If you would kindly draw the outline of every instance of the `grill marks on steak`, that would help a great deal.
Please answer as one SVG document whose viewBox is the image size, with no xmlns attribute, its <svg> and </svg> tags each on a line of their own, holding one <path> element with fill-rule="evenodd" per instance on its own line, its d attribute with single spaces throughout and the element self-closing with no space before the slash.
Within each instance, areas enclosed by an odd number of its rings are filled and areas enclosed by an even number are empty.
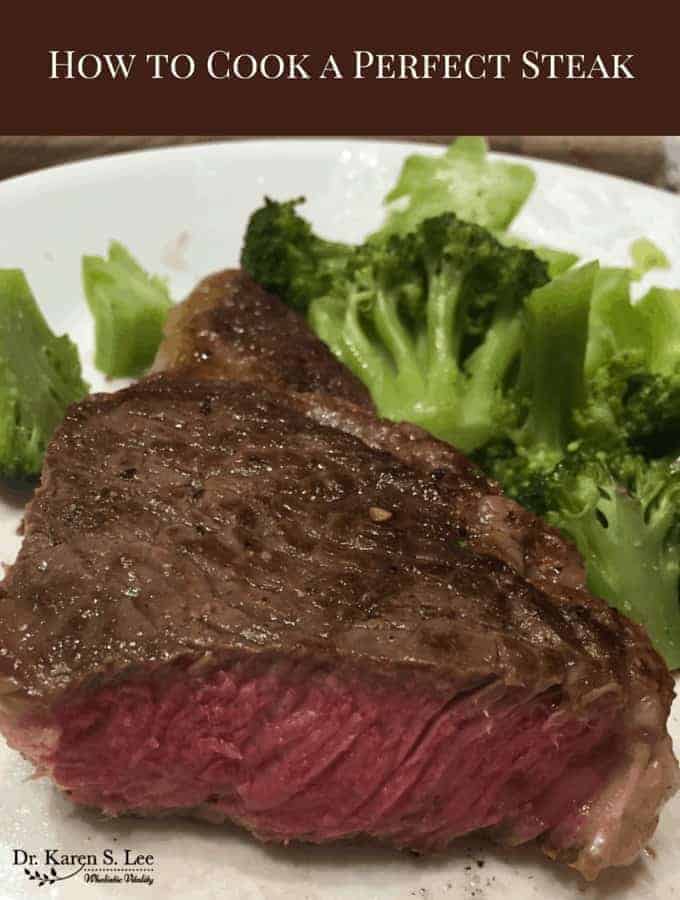
<svg viewBox="0 0 680 900">
<path fill-rule="evenodd" d="M 188 377 L 234 379 L 267 384 L 272 387 L 304 394 L 310 410 L 318 422 L 352 434 L 371 447 L 382 450 L 436 479 L 447 479 L 458 522 L 465 525 L 466 538 L 477 552 L 497 557 L 530 580 L 569 590 L 585 587 L 585 569 L 576 548 L 555 530 L 502 494 L 497 483 L 491 481 L 462 454 L 418 428 L 404 423 L 399 425 L 376 418 L 366 389 L 310 330 L 302 317 L 263 289 L 241 270 L 225 270 L 202 280 L 186 301 L 171 312 L 155 365 L 156 371 L 172 370 Z"/>
<path fill-rule="evenodd" d="M 466 457 L 452 447 L 433 438 L 420 428 L 404 423 L 397 424 L 378 419 L 369 411 L 334 398 L 308 396 L 299 398 L 299 403 L 305 403 L 319 422 L 352 434 L 374 449 L 387 452 L 431 479 L 441 483 L 441 488 L 447 492 L 451 506 L 469 544 L 476 552 L 500 559 L 526 578 L 552 592 L 561 591 L 567 596 L 575 590 L 585 590 L 585 569 L 575 546 L 542 520 L 502 494 L 499 485 L 489 479 Z"/>
<path fill-rule="evenodd" d="M 482 491 L 478 476 L 461 464 L 442 470 L 430 463 L 445 451 L 432 441 L 422 464 L 389 447 L 389 426 L 346 416 L 346 428 L 331 427 L 337 405 L 255 384 L 160 375 L 112 395 L 96 395 L 71 409 L 48 450 L 42 484 L 27 514 L 25 543 L 2 588 L 0 615 L 3 728 L 11 741 L 80 801 L 114 811 L 189 811 L 212 818 L 233 818 L 266 839 L 322 841 L 360 833 L 404 847 L 437 848 L 471 828 L 494 828 L 511 844 L 541 835 L 545 847 L 593 877 L 603 866 L 631 862 L 653 830 L 659 808 L 674 787 L 677 771 L 665 725 L 672 696 L 672 679 L 642 630 L 586 592 L 549 579 L 528 581 L 500 559 L 475 552 L 464 515 Z M 410 447 L 406 431 L 396 428 L 393 443 Z M 389 518 L 375 522 L 371 508 L 389 511 Z"/>
<path fill-rule="evenodd" d="M 415 659 L 443 662 L 452 646 L 439 647 L 436 633 L 442 608 L 448 610 L 464 633 L 481 625 L 512 638 L 523 630 L 538 649 L 535 665 L 548 667 L 552 648 L 561 654 L 565 642 L 579 647 L 587 633 L 596 655 L 605 653 L 611 666 L 617 662 L 618 640 L 604 646 L 593 618 L 601 611 L 611 625 L 609 609 L 576 604 L 572 610 L 549 601 L 501 562 L 481 557 L 469 548 L 467 527 L 458 520 L 457 502 L 467 500 L 462 481 L 412 469 L 385 451 L 376 451 L 350 434 L 319 424 L 306 401 L 269 392 L 261 386 L 156 377 L 113 395 L 96 395 L 71 411 L 49 450 L 44 482 L 26 518 L 26 540 L 20 560 L 29 552 L 39 561 L 38 569 L 16 567 L 11 582 L 31 610 L 30 597 L 37 597 L 43 610 L 52 611 L 59 594 L 78 599 L 76 610 L 90 606 L 92 597 L 111 602 L 120 638 L 131 645 L 130 661 L 164 654 L 159 625 L 180 644 L 193 640 L 209 649 L 216 633 L 264 630 L 263 640 L 271 641 L 282 624 L 311 649 L 330 643 L 352 649 L 358 640 L 380 658 L 383 654 L 381 621 L 388 615 L 422 623 L 420 637 L 410 630 L 391 636 Z M 101 652 L 96 616 L 64 620 L 61 613 L 50 621 L 46 636 L 63 631 L 64 663 L 72 662 L 66 642 L 85 631 L 80 658 L 86 663 L 88 648 Z M 203 618 L 176 621 L 178 597 L 166 588 L 179 580 L 206 603 Z M 481 645 L 495 656 L 494 636 L 481 634 L 461 639 L 455 667 L 469 654 L 471 671 L 476 671 Z M 35 688 L 50 686 L 52 675 L 29 654 L 18 662 Z M 145 582 L 154 586 L 154 608 L 146 611 L 141 599 Z M 151 627 L 157 646 L 134 644 L 144 626 Z M 389 521 L 375 522 L 369 513 L 373 507 L 391 512 Z M 97 568 L 79 565 L 80 556 L 93 557 Z M 58 653 L 45 660 L 52 669 L 61 662 Z M 157 570 L 166 574 L 162 582 L 153 582 Z"/>
</svg>

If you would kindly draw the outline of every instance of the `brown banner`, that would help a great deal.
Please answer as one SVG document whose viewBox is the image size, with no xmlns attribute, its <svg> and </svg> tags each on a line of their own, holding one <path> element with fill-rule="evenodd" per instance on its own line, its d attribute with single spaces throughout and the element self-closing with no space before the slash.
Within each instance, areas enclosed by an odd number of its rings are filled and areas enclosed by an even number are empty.
<svg viewBox="0 0 680 900">
<path fill-rule="evenodd" d="M 396 4 L 252 4 L 245 10 L 222 4 L 182 4 L 181 10 L 154 3 L 33 7 L 11 12 L 13 21 L 0 34 L 1 131 L 6 134 L 327 134 L 505 133 L 510 134 L 657 134 L 678 132 L 677 15 L 668 3 L 646 2 L 643 7 L 600 2 L 498 4 L 488 1 L 463 14 L 456 4 L 421 2 L 398 8 Z"/>
</svg>

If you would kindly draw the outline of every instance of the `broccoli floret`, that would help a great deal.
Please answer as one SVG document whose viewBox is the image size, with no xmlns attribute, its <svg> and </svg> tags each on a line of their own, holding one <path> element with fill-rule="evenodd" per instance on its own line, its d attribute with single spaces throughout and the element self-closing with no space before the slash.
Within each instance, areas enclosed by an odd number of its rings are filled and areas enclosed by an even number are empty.
<svg viewBox="0 0 680 900">
<path fill-rule="evenodd" d="M 386 239 L 395 234 L 403 235 L 413 232 L 427 219 L 451 213 L 466 221 L 489 228 L 501 243 L 533 250 L 546 264 L 552 278 L 574 265 L 577 258 L 574 254 L 541 246 L 535 248 L 523 239 L 509 235 L 504 231 L 518 213 L 531 191 L 535 180 L 532 170 L 524 165 L 488 159 L 483 138 L 464 137 L 454 141 L 444 153 L 438 156 L 412 155 L 405 161 L 396 184 L 385 200 L 387 215 L 382 227 L 367 239 L 367 243 L 383 245 Z M 305 312 L 313 299 L 331 294 L 336 277 L 341 277 L 346 263 L 354 250 L 354 246 L 318 237 L 296 208 L 305 198 L 281 202 L 265 199 L 265 205 L 253 213 L 248 224 L 241 253 L 241 266 L 261 285 L 301 312 Z"/>
<path fill-rule="evenodd" d="M 651 374 L 644 372 L 630 377 L 627 381 L 621 420 L 629 443 L 634 449 L 648 459 L 654 460 L 665 456 L 680 455 L 680 373 L 676 377 Z"/>
<path fill-rule="evenodd" d="M 385 223 L 367 242 L 382 244 L 393 234 L 405 235 L 416 230 L 424 220 L 450 212 L 466 221 L 489 228 L 502 243 L 532 250 L 546 262 L 551 276 L 559 274 L 575 263 L 576 255 L 545 247 L 532 248 L 527 242 L 504 231 L 518 213 L 531 191 L 535 180 L 532 170 L 524 165 L 488 159 L 483 138 L 464 137 L 454 141 L 444 153 L 438 156 L 412 155 L 405 161 L 396 184 L 385 200 L 387 211 Z M 241 255 L 241 265 L 254 279 L 294 308 L 304 312 L 313 299 L 331 294 L 334 280 L 341 274 L 354 248 L 350 245 L 321 238 L 314 233 L 310 225 L 295 209 L 304 198 L 283 202 L 265 199 L 265 205 L 252 215 L 247 228 Z"/>
<path fill-rule="evenodd" d="M 589 589 L 645 627 L 653 643 L 671 668 L 680 666 L 680 470 L 677 459 L 666 458 L 649 462 L 642 457 L 626 450 L 598 450 L 576 440 L 552 470 L 537 465 L 530 455 L 518 453 L 511 442 L 487 446 L 479 457 L 480 463 L 501 482 L 510 495 L 560 529 L 574 540 L 585 561 Z"/>
<path fill-rule="evenodd" d="M 620 457 L 604 452 L 589 453 L 581 450 L 560 464 L 544 484 L 547 519 L 573 537 L 586 563 L 589 589 L 606 599 L 631 618 L 645 626 L 653 643 L 671 668 L 680 666 L 680 471 L 676 460 L 659 460 L 649 464 L 643 458 L 629 454 Z"/>
<path fill-rule="evenodd" d="M 653 643 L 671 668 L 680 666 L 680 470 L 677 459 L 669 457 L 651 462 L 625 449 L 598 450 L 582 442 L 574 441 L 553 470 L 536 464 L 530 455 L 517 453 L 512 441 L 486 446 L 478 461 L 500 481 L 510 495 L 560 529 L 574 540 L 585 561 L 589 589 L 645 627 Z"/>
<path fill-rule="evenodd" d="M 579 430 L 591 443 L 607 446 L 622 441 L 648 460 L 680 453 L 680 292 L 653 287 L 637 305 L 630 302 L 628 274 L 620 270 L 603 270 L 597 280 L 592 302 L 586 371 L 589 389 L 586 403 L 576 414 Z"/>
<path fill-rule="evenodd" d="M 534 188 L 535 177 L 529 166 L 488 159 L 485 139 L 478 137 L 461 137 L 455 141 L 439 156 L 411 155 L 405 160 L 396 184 L 386 197 L 387 216 L 384 224 L 374 236 L 378 237 L 396 233 L 404 234 L 414 230 L 425 219 L 451 212 L 465 221 L 489 228 L 501 243 L 533 250 L 547 265 L 551 278 L 561 274 L 578 260 L 575 254 L 544 246 L 533 246 L 530 242 L 505 232 Z"/>
<path fill-rule="evenodd" d="M 172 303 L 165 281 L 159 277 L 148 275 L 121 243 L 111 241 L 108 258 L 96 256 L 84 256 L 82 262 L 82 276 L 87 302 L 95 321 L 95 366 L 109 377 L 132 377 L 142 374 L 152 363 L 162 339 L 165 320 Z"/>
<path fill-rule="evenodd" d="M 45 450 L 55 428 L 61 421 L 68 406 L 83 397 L 88 391 L 88 385 L 83 381 L 77 347 L 65 336 L 57 337 L 50 330 L 39 308 L 22 271 L 15 269 L 0 270 L 0 478 L 27 479 L 39 475 Z"/>
<path fill-rule="evenodd" d="M 593 374 L 588 383 L 588 395 L 584 406 L 575 412 L 577 430 L 590 444 L 604 448 L 620 445 L 628 447 L 648 460 L 680 454 L 680 377 L 649 373 L 642 352 L 629 352 L 615 356 Z"/>
<path fill-rule="evenodd" d="M 337 278 L 331 293 L 312 302 L 309 312 L 310 323 L 318 335 L 366 384 L 380 413 L 389 419 L 411 421 L 468 452 L 486 442 L 497 428 L 496 418 L 504 382 L 517 359 L 521 336 L 521 308 L 524 297 L 548 279 L 546 266 L 532 252 L 503 246 L 486 230 L 447 214 L 422 222 L 413 233 L 370 240 L 351 257 L 342 278 Z"/>
<path fill-rule="evenodd" d="M 265 205 L 254 212 L 248 223 L 241 254 L 241 265 L 258 283 L 296 309 L 304 313 L 312 299 L 328 293 L 337 274 L 343 270 L 353 249 L 350 245 L 326 240 L 315 235 L 309 223 L 297 213 L 296 207 L 305 201 L 303 197 L 285 202 L 277 202 L 265 197 Z"/>
<path fill-rule="evenodd" d="M 546 263 L 550 277 L 555 278 L 563 274 L 571 268 L 579 259 L 577 254 L 543 245 L 536 245 L 525 239 L 506 232 L 495 232 L 498 239 L 503 243 L 509 246 L 514 246 L 532 250 L 541 259 Z"/>
<path fill-rule="evenodd" d="M 543 458 L 534 458 L 525 452 L 519 451 L 511 438 L 503 435 L 502 418 L 499 422 L 499 433 L 486 444 L 473 453 L 472 457 L 481 469 L 501 484 L 506 493 L 528 509 L 540 516 L 545 516 L 549 510 L 546 504 L 545 479 L 552 473 Z"/>
</svg>

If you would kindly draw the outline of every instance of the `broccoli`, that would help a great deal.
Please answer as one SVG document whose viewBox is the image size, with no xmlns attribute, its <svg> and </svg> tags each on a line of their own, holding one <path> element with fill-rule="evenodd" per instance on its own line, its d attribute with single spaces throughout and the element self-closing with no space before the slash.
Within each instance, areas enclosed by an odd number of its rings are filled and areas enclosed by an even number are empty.
<svg viewBox="0 0 680 900">
<path fill-rule="evenodd" d="M 648 272 L 657 268 L 662 269 L 666 269 L 670 268 L 670 263 L 665 253 L 650 240 L 644 237 L 636 239 L 632 244 L 630 250 L 633 266 L 631 275 L 634 280 L 639 280 Z"/>
<path fill-rule="evenodd" d="M 588 264 L 537 289 L 526 299 L 522 313 L 518 357 L 520 361 L 516 378 L 508 383 L 497 406 L 496 427 L 488 442 L 477 450 L 475 458 L 483 469 L 493 475 L 515 499 L 539 514 L 545 515 L 548 510 L 544 493 L 544 480 L 567 455 L 575 438 L 575 419 L 586 396 L 584 364 L 587 345 L 591 294 L 598 272 L 597 264 Z"/>
<path fill-rule="evenodd" d="M 486 143 L 482 137 L 462 137 L 455 140 L 441 156 L 412 155 L 407 158 L 395 186 L 386 197 L 387 215 L 384 232 L 403 234 L 413 230 L 424 220 L 451 211 L 466 221 L 499 231 L 506 229 L 515 217 L 533 189 L 535 178 L 533 171 L 525 165 L 503 161 L 489 161 L 486 154 Z"/>
<path fill-rule="evenodd" d="M 265 205 L 254 212 L 248 223 L 241 254 L 241 265 L 257 282 L 297 310 L 304 312 L 312 299 L 326 294 L 330 291 L 335 277 L 342 272 L 354 249 L 349 245 L 325 240 L 314 234 L 310 224 L 296 212 L 296 207 L 305 201 L 303 197 L 285 202 L 277 202 L 265 197 Z"/>
<path fill-rule="evenodd" d="M 125 248 L 119 242 L 111 241 L 108 259 L 96 256 L 84 256 L 82 262 L 82 276 L 87 302 L 95 321 L 95 366 L 110 377 L 136 376 L 143 373 L 152 363 L 163 335 L 163 326 L 172 302 L 165 281 L 158 277 L 148 275 Z"/>
<path fill-rule="evenodd" d="M 403 234 L 413 230 L 426 219 L 450 212 L 464 220 L 490 229 L 501 243 L 533 250 L 548 266 L 550 277 L 555 277 L 570 268 L 578 260 L 575 254 L 543 246 L 533 246 L 530 242 L 505 232 L 519 212 L 532 191 L 535 181 L 534 173 L 528 166 L 512 162 L 488 160 L 485 139 L 478 137 L 459 137 L 439 156 L 411 155 L 404 162 L 397 183 L 384 200 L 387 210 L 386 221 L 375 236 L 397 233 Z"/>
<path fill-rule="evenodd" d="M 582 449 L 559 465 L 545 481 L 545 501 L 548 508 L 547 519 L 573 537 L 586 563 L 590 590 L 608 600 L 629 617 L 645 626 L 653 643 L 671 668 L 680 666 L 680 470 L 675 459 L 656 460 L 650 464 L 640 456 L 625 454 L 620 458 L 615 454 Z"/>
<path fill-rule="evenodd" d="M 516 361 L 520 343 L 522 300 L 535 288 L 548 280 L 546 266 L 530 251 L 502 246 L 487 230 L 459 220 L 451 213 L 421 222 L 414 232 L 370 240 L 355 251 L 329 294 L 314 300 L 309 307 L 309 323 L 325 343 L 365 382 L 380 413 L 388 418 L 413 422 L 468 452 L 486 442 L 496 429 L 496 418 L 504 382 Z"/>
<path fill-rule="evenodd" d="M 69 404 L 83 398 L 89 389 L 83 380 L 77 348 L 66 336 L 57 337 L 50 330 L 39 308 L 22 271 L 15 269 L 0 270 L 0 476 L 12 479 L 28 479 L 39 475 L 45 450 L 54 429 L 60 423 Z"/>
<path fill-rule="evenodd" d="M 485 141 L 480 138 L 459 138 L 440 156 L 411 155 L 404 163 L 396 185 L 386 198 L 387 214 L 385 223 L 365 243 L 382 245 L 393 235 L 404 235 L 414 231 L 427 219 L 449 212 L 470 223 L 488 227 L 500 243 L 532 250 L 546 263 L 550 276 L 554 277 L 570 268 L 577 258 L 574 254 L 541 246 L 534 247 L 525 240 L 504 232 L 531 192 L 535 180 L 531 169 L 521 164 L 487 160 Z M 252 214 L 245 233 L 241 255 L 241 265 L 256 281 L 300 312 L 305 312 L 313 299 L 329 295 L 336 280 L 344 278 L 345 266 L 355 249 L 352 245 L 324 239 L 315 234 L 310 224 L 296 211 L 304 197 L 280 203 L 265 197 L 265 205 Z"/>
<path fill-rule="evenodd" d="M 631 303 L 629 293 L 630 276 L 621 270 L 602 270 L 593 294 L 586 368 L 589 386 L 589 394 L 586 404 L 577 414 L 580 432 L 590 440 L 604 445 L 621 436 L 632 449 L 652 460 L 680 450 L 680 291 L 652 287 L 637 304 Z"/>
<path fill-rule="evenodd" d="M 598 269 L 596 262 L 570 272 L 537 290 L 528 297 L 524 306 L 521 362 L 516 385 L 508 395 L 519 419 L 511 432 L 515 446 L 542 469 L 551 469 L 561 460 L 572 437 L 574 410 L 584 402 L 586 393 L 584 369 L 587 345 L 590 300 Z"/>
<path fill-rule="evenodd" d="M 629 293 L 630 274 L 622 270 L 599 269 L 592 264 L 569 273 L 538 290 L 527 299 L 518 380 L 503 394 L 507 410 L 493 439 L 476 453 L 478 461 L 514 497 L 573 537 L 586 562 L 589 588 L 646 627 L 653 642 L 671 667 L 680 665 L 680 339 L 680 294 L 653 288 L 638 305 L 631 303 Z"/>
<path fill-rule="evenodd" d="M 646 458 L 651 460 L 678 453 L 680 448 L 680 373 L 675 376 L 654 375 L 647 373 L 638 373 L 628 378 L 622 404 L 621 422 L 630 446 Z"/>
<path fill-rule="evenodd" d="M 615 356 L 593 373 L 588 382 L 588 394 L 584 406 L 574 412 L 579 434 L 588 439 L 589 443 L 606 448 L 620 440 L 633 451 L 650 460 L 658 459 L 680 450 L 680 372 L 674 376 L 650 373 L 643 351 L 629 351 Z"/>
<path fill-rule="evenodd" d="M 543 245 L 535 245 L 529 241 L 506 232 L 494 232 L 499 241 L 509 246 L 514 246 L 532 250 L 542 260 L 546 263 L 550 277 L 555 278 L 569 270 L 579 259 L 578 255 L 569 251 L 560 250 Z"/>
</svg>

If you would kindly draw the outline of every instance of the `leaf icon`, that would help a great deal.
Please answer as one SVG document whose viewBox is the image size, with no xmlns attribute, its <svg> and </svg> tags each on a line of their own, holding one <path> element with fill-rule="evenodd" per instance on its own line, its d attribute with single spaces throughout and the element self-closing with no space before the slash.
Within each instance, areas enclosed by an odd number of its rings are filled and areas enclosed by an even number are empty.
<svg viewBox="0 0 680 900">
<path fill-rule="evenodd" d="M 30 877 L 30 870 L 27 868 L 25 868 L 24 871 L 26 875 Z"/>
<path fill-rule="evenodd" d="M 54 867 L 52 867 L 50 871 L 51 876 L 56 877 L 57 875 L 57 873 Z"/>
</svg>

